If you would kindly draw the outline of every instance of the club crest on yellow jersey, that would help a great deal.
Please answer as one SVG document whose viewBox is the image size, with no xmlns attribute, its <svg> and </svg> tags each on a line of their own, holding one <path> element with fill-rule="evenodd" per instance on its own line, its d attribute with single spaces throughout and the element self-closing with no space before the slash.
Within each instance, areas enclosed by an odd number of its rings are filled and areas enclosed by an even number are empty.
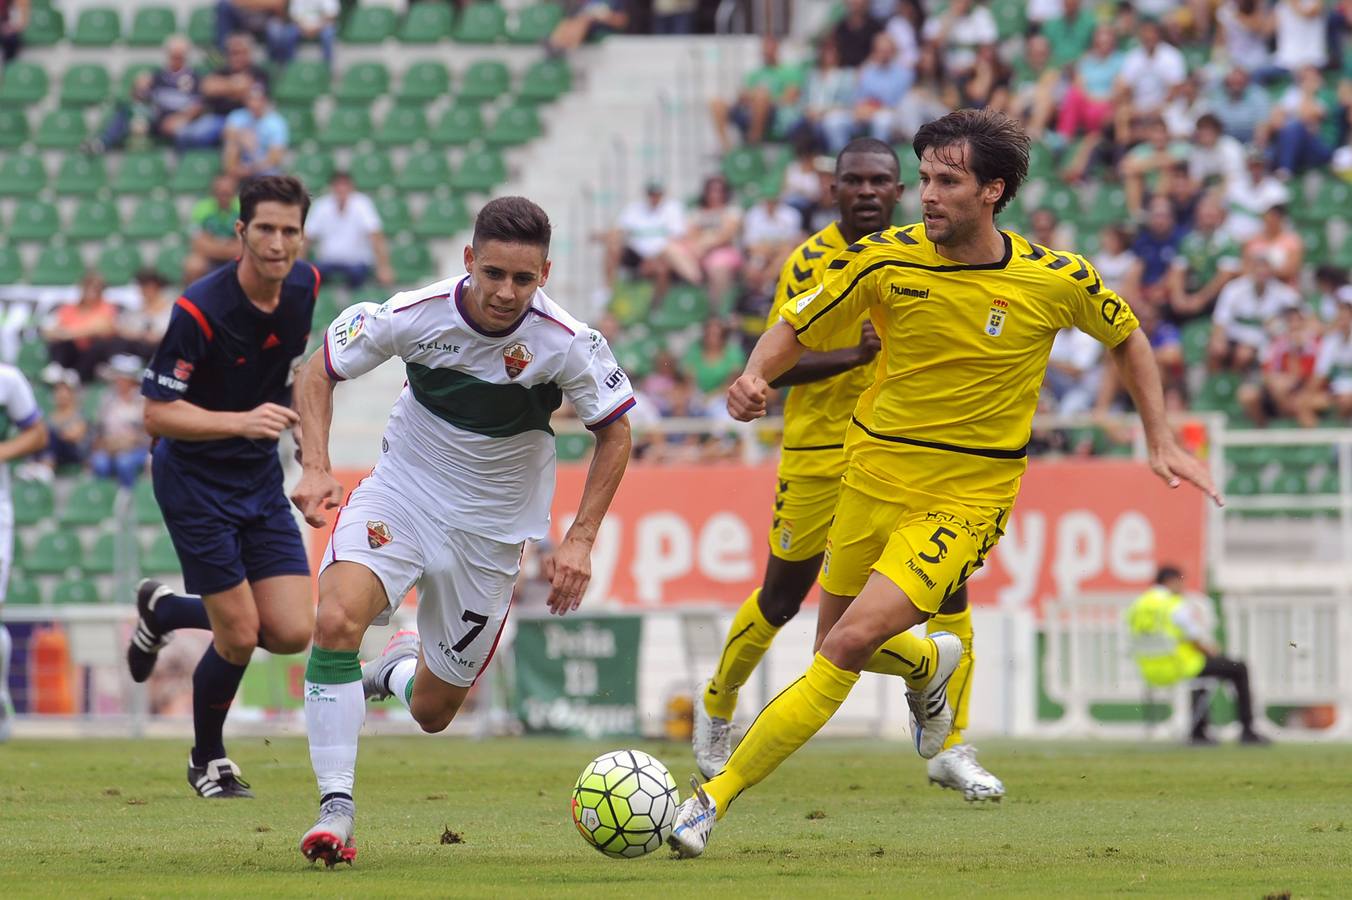
<svg viewBox="0 0 1352 900">
<path fill-rule="evenodd" d="M 1001 298 L 993 298 L 984 332 L 989 336 L 996 337 L 1001 336 L 1008 313 L 1009 302 Z"/>
</svg>

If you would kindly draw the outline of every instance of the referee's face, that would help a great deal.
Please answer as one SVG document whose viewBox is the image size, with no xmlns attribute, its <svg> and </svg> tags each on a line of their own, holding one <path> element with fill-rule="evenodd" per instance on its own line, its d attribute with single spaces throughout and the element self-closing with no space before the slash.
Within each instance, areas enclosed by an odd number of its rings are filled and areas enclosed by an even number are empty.
<svg viewBox="0 0 1352 900">
<path fill-rule="evenodd" d="M 287 276 L 299 255 L 303 242 L 303 229 L 300 206 L 262 200 L 255 208 L 253 217 L 246 226 L 240 223 L 239 230 L 243 250 L 241 262 L 254 270 L 265 280 L 281 282 Z"/>
<path fill-rule="evenodd" d="M 467 307 L 470 316 L 482 330 L 501 331 L 511 327 L 524 315 L 537 289 L 545 284 L 551 266 L 544 248 L 535 245 L 495 240 L 485 240 L 476 248 L 468 245 L 465 249 L 465 266 L 471 277 L 466 291 Z"/>
</svg>

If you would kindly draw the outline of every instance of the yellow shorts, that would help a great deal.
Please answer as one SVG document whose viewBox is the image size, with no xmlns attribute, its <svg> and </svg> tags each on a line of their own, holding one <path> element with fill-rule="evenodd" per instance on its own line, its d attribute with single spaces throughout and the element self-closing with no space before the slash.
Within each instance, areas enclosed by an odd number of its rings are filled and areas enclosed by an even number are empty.
<svg viewBox="0 0 1352 900">
<path fill-rule="evenodd" d="M 976 571 L 1003 534 L 1009 509 L 964 506 L 949 499 L 896 487 L 896 499 L 882 500 L 853 487 L 847 474 L 827 542 L 820 584 L 829 593 L 849 597 L 858 596 L 874 569 L 896 584 L 919 610 L 932 614 Z"/>
<path fill-rule="evenodd" d="M 841 480 L 839 476 L 824 478 L 801 477 L 797 478 L 777 477 L 774 512 L 769 537 L 770 550 L 774 557 L 787 561 L 803 561 L 823 553 L 827 544 L 827 537 L 840 492 Z"/>
</svg>

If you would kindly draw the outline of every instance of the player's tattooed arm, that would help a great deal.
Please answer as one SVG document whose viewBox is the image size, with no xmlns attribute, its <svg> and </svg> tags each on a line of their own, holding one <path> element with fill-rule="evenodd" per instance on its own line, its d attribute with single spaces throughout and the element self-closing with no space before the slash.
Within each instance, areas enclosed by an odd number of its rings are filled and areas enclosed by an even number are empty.
<svg viewBox="0 0 1352 900">
<path fill-rule="evenodd" d="M 344 490 L 332 473 L 328 447 L 332 419 L 334 382 L 329 376 L 325 366 L 324 353 L 322 347 L 302 366 L 296 378 L 294 393 L 300 431 L 300 447 L 302 462 L 302 476 L 290 498 L 311 526 L 318 528 L 327 525 L 321 512 L 338 507 Z"/>
</svg>

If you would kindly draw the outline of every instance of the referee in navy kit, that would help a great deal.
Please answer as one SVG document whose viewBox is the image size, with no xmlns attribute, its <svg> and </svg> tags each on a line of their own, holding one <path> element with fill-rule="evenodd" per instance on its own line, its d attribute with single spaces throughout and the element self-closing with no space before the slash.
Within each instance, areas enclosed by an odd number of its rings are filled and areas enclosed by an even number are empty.
<svg viewBox="0 0 1352 900">
<path fill-rule="evenodd" d="M 152 457 L 153 487 L 181 565 L 187 595 L 149 579 L 137 586 L 138 623 L 128 648 L 128 664 L 134 681 L 146 681 L 170 632 L 182 628 L 211 629 L 214 638 L 193 675 L 194 744 L 188 764 L 188 781 L 201 797 L 216 798 L 253 797 L 237 766 L 226 756 L 223 725 L 255 645 L 284 655 L 305 650 L 315 622 L 307 554 L 284 492 L 277 445 L 281 433 L 299 422 L 291 404 L 291 372 L 306 350 L 320 279 L 315 267 L 299 259 L 310 200 L 301 182 L 291 176 L 262 176 L 243 183 L 237 229 L 242 255 L 190 285 L 176 302 L 166 333 L 144 374 L 145 426 L 156 441 Z"/>
</svg>

